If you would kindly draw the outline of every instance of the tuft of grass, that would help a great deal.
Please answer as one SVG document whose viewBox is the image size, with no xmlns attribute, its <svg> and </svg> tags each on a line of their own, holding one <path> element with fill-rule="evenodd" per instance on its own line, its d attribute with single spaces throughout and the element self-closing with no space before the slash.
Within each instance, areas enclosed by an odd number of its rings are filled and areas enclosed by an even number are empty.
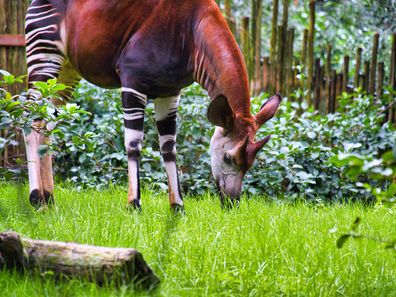
<svg viewBox="0 0 396 297">
<path fill-rule="evenodd" d="M 95 284 L 78 280 L 56 282 L 44 276 L 22 275 L 16 272 L 0 271 L 1 296 L 209 296 L 396 296 L 396 253 L 370 241 L 348 241 L 342 249 L 336 249 L 336 240 L 357 216 L 361 217 L 360 232 L 384 238 L 394 238 L 396 229 L 395 210 L 379 207 L 367 207 L 357 204 L 311 205 L 300 202 L 293 204 L 270 202 L 264 196 L 241 200 L 239 208 L 228 210 L 221 209 L 219 199 L 209 194 L 198 197 L 187 197 L 185 201 L 186 215 L 171 215 L 167 195 L 146 189 L 142 193 L 143 213 L 128 211 L 126 207 L 126 190 L 115 188 L 100 192 L 92 190 L 77 192 L 69 186 L 55 188 L 55 206 L 43 212 L 37 212 L 29 205 L 27 186 L 20 188 L 10 184 L 0 184 L 0 231 L 13 230 L 26 237 L 73 242 L 114 247 L 133 247 L 140 251 L 162 282 L 157 290 L 150 292 L 137 292 L 127 285 L 117 288 L 110 286 L 99 287 Z"/>
</svg>

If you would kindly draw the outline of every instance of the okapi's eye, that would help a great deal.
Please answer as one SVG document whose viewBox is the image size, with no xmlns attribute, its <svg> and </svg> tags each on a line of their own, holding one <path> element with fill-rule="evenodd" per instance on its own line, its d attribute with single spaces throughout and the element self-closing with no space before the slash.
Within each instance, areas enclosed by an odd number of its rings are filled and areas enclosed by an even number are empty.
<svg viewBox="0 0 396 297">
<path fill-rule="evenodd" d="M 225 153 L 224 157 L 223 159 L 226 164 L 231 165 L 232 163 L 232 158 L 230 154 L 229 153 Z"/>
</svg>

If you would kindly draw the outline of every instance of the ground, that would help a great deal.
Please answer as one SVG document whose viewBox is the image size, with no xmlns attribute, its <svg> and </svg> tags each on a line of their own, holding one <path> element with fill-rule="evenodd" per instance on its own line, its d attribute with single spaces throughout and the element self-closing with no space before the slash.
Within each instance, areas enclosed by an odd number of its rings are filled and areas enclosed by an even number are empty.
<svg viewBox="0 0 396 297">
<path fill-rule="evenodd" d="M 145 189 L 143 193 L 143 213 L 129 212 L 126 207 L 126 190 L 121 188 L 111 189 L 101 192 L 96 191 L 76 192 L 69 186 L 56 186 L 56 205 L 51 209 L 37 214 L 28 203 L 28 191 L 26 185 L 21 188 L 8 184 L 0 184 L 0 230 L 14 230 L 26 237 L 74 242 L 115 247 L 133 247 L 139 250 L 162 281 L 161 287 L 152 292 L 135 292 L 129 287 L 99 287 L 94 284 L 74 280 L 55 283 L 50 276 L 34 276 L 5 271 L 0 272 L 1 296 L 232 296 L 396 296 L 396 253 L 375 242 L 366 240 L 349 240 L 342 249 L 336 249 L 336 239 L 345 231 L 357 215 L 363 219 L 358 231 L 380 238 L 395 238 L 396 223 L 395 210 L 374 206 L 366 207 L 359 204 L 337 204 L 329 205 L 275 202 L 265 197 L 244 198 L 238 209 L 222 210 L 218 198 L 209 194 L 198 197 L 185 197 L 186 215 L 173 216 L 170 212 L 166 194 Z"/>
</svg>

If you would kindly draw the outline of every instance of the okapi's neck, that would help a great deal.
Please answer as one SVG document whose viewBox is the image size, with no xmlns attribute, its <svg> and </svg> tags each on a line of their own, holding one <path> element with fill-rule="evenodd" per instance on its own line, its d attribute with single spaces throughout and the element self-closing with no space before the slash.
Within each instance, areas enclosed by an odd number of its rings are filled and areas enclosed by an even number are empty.
<svg viewBox="0 0 396 297">
<path fill-rule="evenodd" d="M 195 50 L 193 54 L 192 60 L 194 72 L 194 79 L 203 87 L 207 90 L 212 100 L 222 95 L 226 97 L 236 117 L 236 125 L 240 133 L 254 137 L 256 125 L 254 118 L 250 111 L 250 100 L 247 71 L 242 55 L 236 42 L 223 17 L 218 9 L 214 9 L 201 18 L 196 27 L 194 40 Z"/>
</svg>

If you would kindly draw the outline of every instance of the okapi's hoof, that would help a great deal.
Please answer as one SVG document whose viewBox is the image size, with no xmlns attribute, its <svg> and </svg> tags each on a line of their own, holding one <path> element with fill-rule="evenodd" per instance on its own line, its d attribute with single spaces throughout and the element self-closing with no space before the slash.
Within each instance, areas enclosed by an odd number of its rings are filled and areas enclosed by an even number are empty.
<svg viewBox="0 0 396 297">
<path fill-rule="evenodd" d="M 133 210 L 139 212 L 137 213 L 141 213 L 142 209 L 141 205 L 139 200 L 133 200 L 130 202 L 128 202 L 127 206 L 128 210 Z"/>
<path fill-rule="evenodd" d="M 44 193 L 45 203 L 50 206 L 50 205 L 54 205 L 55 203 L 55 202 L 53 194 L 47 191 L 44 191 Z"/>
<path fill-rule="evenodd" d="M 222 199 L 221 200 L 221 206 L 223 209 L 230 210 L 234 208 L 238 208 L 239 206 L 239 200 L 233 200 L 226 198 Z"/>
<path fill-rule="evenodd" d="M 185 210 L 183 205 L 180 205 L 176 203 L 172 204 L 171 205 L 171 210 L 173 213 L 177 215 L 178 214 L 185 215 Z"/>
<path fill-rule="evenodd" d="M 31 205 L 37 210 L 38 209 L 42 206 L 43 202 L 40 196 L 39 190 L 38 189 L 34 189 L 30 194 L 29 200 Z"/>
</svg>

